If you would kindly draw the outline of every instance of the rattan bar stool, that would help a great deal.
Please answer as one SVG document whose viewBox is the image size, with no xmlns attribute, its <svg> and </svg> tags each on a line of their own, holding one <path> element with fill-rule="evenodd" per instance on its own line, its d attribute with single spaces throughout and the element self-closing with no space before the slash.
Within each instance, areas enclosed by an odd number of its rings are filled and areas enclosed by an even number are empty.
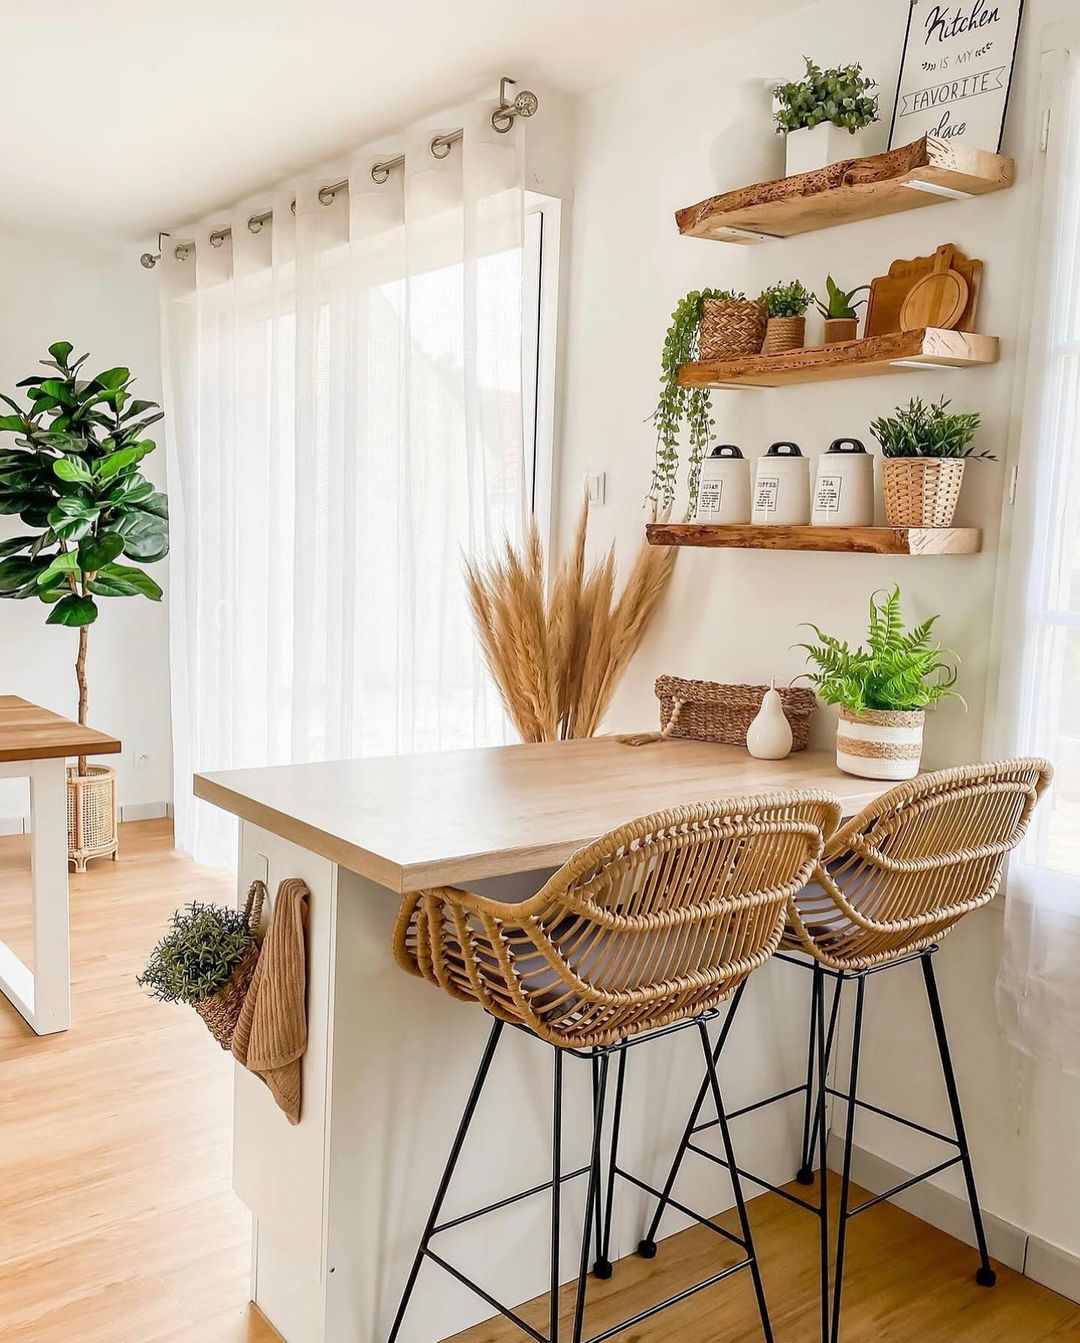
<svg viewBox="0 0 1080 1343">
<path fill-rule="evenodd" d="M 627 1050 L 689 1028 L 700 1034 L 707 1076 L 731 1176 L 740 1229 L 738 1236 L 680 1204 L 681 1210 L 742 1250 L 742 1257 L 705 1280 L 593 1337 L 598 1343 L 745 1268 L 752 1274 L 765 1339 L 773 1337 L 708 1032 L 717 1010 L 779 947 L 790 901 L 810 877 L 839 818 L 839 805 L 825 793 L 788 792 L 675 809 L 631 822 L 578 852 L 529 901 L 506 905 L 451 887 L 407 895 L 395 926 L 395 956 L 401 966 L 460 999 L 481 1005 L 495 1020 L 388 1337 L 395 1343 L 424 1259 L 430 1259 L 540 1343 L 559 1343 L 561 1187 L 568 1179 L 589 1176 L 572 1333 L 573 1343 L 583 1340 L 589 1258 L 595 1238 L 597 1277 L 609 1277 L 614 1188 L 617 1177 L 659 1197 L 659 1192 L 624 1169 L 618 1159 L 619 1125 L 624 1110 Z M 449 1222 L 440 1222 L 442 1207 L 506 1024 L 553 1047 L 552 1180 Z M 433 1237 L 498 1208 L 551 1191 L 550 1328 L 546 1337 L 430 1247 Z M 594 1087 L 590 1162 L 581 1171 L 563 1171 L 563 1065 L 566 1055 L 591 1063 Z M 618 1072 L 607 1160 L 602 1151 L 610 1064 L 617 1058 Z"/>
<path fill-rule="evenodd" d="M 860 1213 L 953 1166 L 963 1169 L 980 1261 L 975 1281 L 987 1288 L 995 1284 L 932 959 L 941 940 L 963 916 L 991 902 L 997 894 L 1008 854 L 1021 842 L 1036 803 L 1053 776 L 1050 764 L 1042 759 L 1020 759 L 941 771 L 898 785 L 829 837 L 813 881 L 793 897 L 778 959 L 812 970 L 807 1081 L 726 1116 L 729 1120 L 794 1096 L 805 1095 L 803 1154 L 796 1180 L 807 1187 L 816 1183 L 815 1160 L 819 1156 L 824 1177 L 828 1135 L 827 1100 L 832 1097 L 845 1103 L 844 1153 L 836 1249 L 831 1271 L 827 1181 L 823 1178 L 815 1204 L 742 1169 L 739 1175 L 817 1214 L 820 1222 L 822 1340 L 839 1343 L 847 1223 Z M 919 961 L 953 1123 L 953 1135 L 940 1132 L 857 1097 L 867 981 L 870 975 Z M 851 1208 L 851 1162 L 857 1110 L 868 1110 L 949 1145 L 956 1153 L 926 1171 Z M 717 1121 L 700 1119 L 709 1088 L 703 1083 L 647 1235 L 638 1252 L 649 1258 L 656 1253 L 655 1238 L 686 1151 L 692 1151 L 727 1166 L 727 1143 L 722 1158 L 694 1141 Z M 855 998 L 848 1084 L 843 1090 L 827 1085 L 842 991 L 853 982 Z M 737 1005 L 735 1001 L 712 1058 L 717 1066 Z M 835 985 L 826 1021 L 826 980 Z"/>
</svg>

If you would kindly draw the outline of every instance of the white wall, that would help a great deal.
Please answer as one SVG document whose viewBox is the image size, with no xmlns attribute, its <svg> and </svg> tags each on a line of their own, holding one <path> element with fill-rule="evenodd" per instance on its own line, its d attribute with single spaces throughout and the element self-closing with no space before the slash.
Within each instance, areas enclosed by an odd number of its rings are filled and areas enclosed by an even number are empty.
<svg viewBox="0 0 1080 1343">
<path fill-rule="evenodd" d="M 93 371 L 124 363 L 137 375 L 139 395 L 160 401 L 160 351 L 156 277 L 139 266 L 137 249 L 130 243 L 97 245 L 78 238 L 46 240 L 0 235 L 3 314 L 0 323 L 0 390 L 10 393 L 16 381 L 34 372 L 51 342 L 68 338 L 80 352 L 90 351 Z M 90 723 L 122 738 L 124 753 L 109 760 L 118 768 L 120 804 L 165 803 L 171 796 L 167 618 L 164 605 L 140 599 L 101 600 L 99 618 L 91 630 L 89 659 Z M 47 610 L 39 601 L 0 601 L 0 693 L 16 694 L 70 717 L 77 711 L 74 665 L 77 637 L 73 630 L 45 625 Z M 0 795 L 0 820 L 23 815 L 26 804 L 18 784 L 8 784 Z M 165 462 L 163 448 L 146 461 L 145 472 L 163 487 Z M 21 528 L 18 518 L 0 518 L 0 536 L 16 535 Z M 150 764 L 135 770 L 135 753 L 149 753 Z M 154 576 L 163 583 L 167 564 L 154 566 Z"/>
<path fill-rule="evenodd" d="M 894 259 L 928 253 L 947 240 L 987 263 L 978 326 L 1003 338 L 1003 362 L 983 371 L 925 372 L 800 388 L 716 392 L 717 434 L 756 456 L 774 439 L 792 438 L 816 454 L 838 435 L 856 435 L 872 445 L 869 420 L 914 395 L 944 395 L 984 416 L 981 446 L 1003 458 L 1010 440 L 1026 231 L 1029 226 L 1038 56 L 1043 25 L 1067 16 L 1075 0 L 1030 0 L 1006 147 L 1019 158 L 1017 188 L 996 195 L 746 248 L 678 237 L 672 211 L 714 193 L 779 173 L 781 148 L 768 126 L 760 79 L 799 73 L 803 52 L 828 65 L 857 59 L 881 82 L 883 108 L 891 108 L 907 9 L 902 0 L 821 0 L 782 21 L 770 21 L 736 42 L 718 41 L 687 59 L 615 85 L 583 101 L 580 114 L 560 518 L 564 537 L 576 508 L 583 471 L 607 470 L 607 506 L 593 515 L 593 542 L 615 540 L 624 565 L 640 542 L 654 436 L 644 421 L 655 403 L 661 341 L 674 303 L 687 290 L 709 285 L 757 291 L 767 282 L 796 276 L 821 289 L 829 271 L 847 288 L 883 273 Z M 660 671 L 730 681 L 794 677 L 802 668 L 799 623 L 809 619 L 848 639 L 862 637 L 870 592 L 899 582 L 910 619 L 940 612 L 940 638 L 962 655 L 962 688 L 970 710 L 947 704 L 928 723 L 926 764 L 956 764 L 981 755 L 987 685 L 995 680 L 990 638 L 1005 464 L 971 465 L 957 520 L 985 528 L 985 552 L 976 558 L 898 559 L 842 555 L 687 551 L 680 556 L 673 591 L 617 698 L 610 726 L 635 729 L 657 720 L 651 682 Z M 1080 1253 L 1080 1222 L 1068 1213 L 1080 1196 L 1080 1164 L 1066 1135 L 1080 1123 L 1080 1089 L 1058 1077 L 1028 1077 L 997 1043 L 992 989 L 1000 950 L 1000 915 L 992 911 L 974 917 L 943 949 L 939 965 L 987 1208 L 1037 1234 Z M 904 971 L 878 978 L 870 995 L 865 1093 L 941 1127 L 947 1119 L 918 979 Z M 914 1171 L 934 1160 L 889 1126 L 859 1122 L 858 1143 Z M 815 731 L 820 745 L 832 739 L 832 715 L 822 712 Z"/>
</svg>

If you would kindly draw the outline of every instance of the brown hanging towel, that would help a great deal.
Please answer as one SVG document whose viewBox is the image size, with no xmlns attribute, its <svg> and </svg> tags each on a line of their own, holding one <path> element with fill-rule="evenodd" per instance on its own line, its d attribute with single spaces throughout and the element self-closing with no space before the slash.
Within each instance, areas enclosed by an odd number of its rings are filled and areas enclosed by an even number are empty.
<svg viewBox="0 0 1080 1343">
<path fill-rule="evenodd" d="M 292 877 L 281 882 L 252 982 L 242 1008 L 233 1039 L 232 1051 L 237 1060 L 264 1081 L 291 1124 L 299 1123 L 301 1108 L 301 1060 L 307 1046 L 305 933 L 310 893 L 304 881 Z"/>
</svg>

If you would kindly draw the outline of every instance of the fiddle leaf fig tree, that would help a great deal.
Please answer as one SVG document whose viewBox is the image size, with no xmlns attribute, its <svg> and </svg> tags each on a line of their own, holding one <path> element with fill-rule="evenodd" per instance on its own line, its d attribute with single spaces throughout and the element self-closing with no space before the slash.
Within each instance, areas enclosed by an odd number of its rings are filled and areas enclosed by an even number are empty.
<svg viewBox="0 0 1080 1343">
<path fill-rule="evenodd" d="M 0 598 L 38 599 L 51 608 L 46 623 L 79 628 L 79 644 L 76 665 L 79 722 L 85 724 L 88 703 L 86 669 L 89 626 L 98 618 L 99 599 L 140 595 L 158 602 L 163 595 L 160 586 L 141 566 L 158 561 L 169 552 L 167 497 L 139 472 L 140 462 L 157 447 L 146 431 L 163 417 L 156 403 L 132 396 L 130 370 L 116 366 L 89 378 L 80 375 L 88 355 L 72 360 L 73 345 L 65 341 L 49 346 L 49 358 L 40 361 L 48 372 L 19 381 L 26 405 L 0 393 L 0 399 L 11 413 L 0 415 L 0 435 L 14 435 L 12 447 L 0 447 L 0 515 L 18 516 L 22 532 L 0 542 Z"/>
</svg>

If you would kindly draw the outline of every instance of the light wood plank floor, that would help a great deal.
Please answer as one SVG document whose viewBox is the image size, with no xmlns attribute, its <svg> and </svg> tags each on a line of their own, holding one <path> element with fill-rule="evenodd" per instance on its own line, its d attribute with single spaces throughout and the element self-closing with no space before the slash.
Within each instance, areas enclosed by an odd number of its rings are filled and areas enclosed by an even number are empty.
<svg viewBox="0 0 1080 1343">
<path fill-rule="evenodd" d="M 249 1218 L 230 1190 L 230 1067 L 193 1013 L 148 1001 L 133 980 L 170 912 L 192 898 L 228 900 L 232 881 L 200 870 L 173 850 L 166 822 L 145 822 L 122 827 L 120 860 L 72 878 L 74 1025 L 68 1034 L 39 1040 L 0 998 L 0 1339 L 5 1343 L 273 1343 L 277 1336 L 248 1304 Z M 993 1293 L 972 1285 L 973 1252 L 887 1204 L 852 1224 L 844 1343 L 1080 1343 L 1080 1308 L 1004 1269 Z M 815 1221 L 773 1196 L 751 1204 L 778 1343 L 817 1343 Z M 590 1285 L 589 1333 L 711 1272 L 725 1250 L 719 1239 L 697 1229 L 664 1243 L 656 1261 L 624 1260 L 610 1283 Z M 744 1273 L 624 1334 L 627 1343 L 751 1343 L 759 1337 L 750 1282 Z M 25 840 L 0 838 L 0 936 L 30 959 Z M 454 1343 L 516 1343 L 522 1336 L 501 1320 L 461 1334 Z M 544 1308 L 532 1306 L 524 1312 L 543 1329 Z"/>
</svg>

